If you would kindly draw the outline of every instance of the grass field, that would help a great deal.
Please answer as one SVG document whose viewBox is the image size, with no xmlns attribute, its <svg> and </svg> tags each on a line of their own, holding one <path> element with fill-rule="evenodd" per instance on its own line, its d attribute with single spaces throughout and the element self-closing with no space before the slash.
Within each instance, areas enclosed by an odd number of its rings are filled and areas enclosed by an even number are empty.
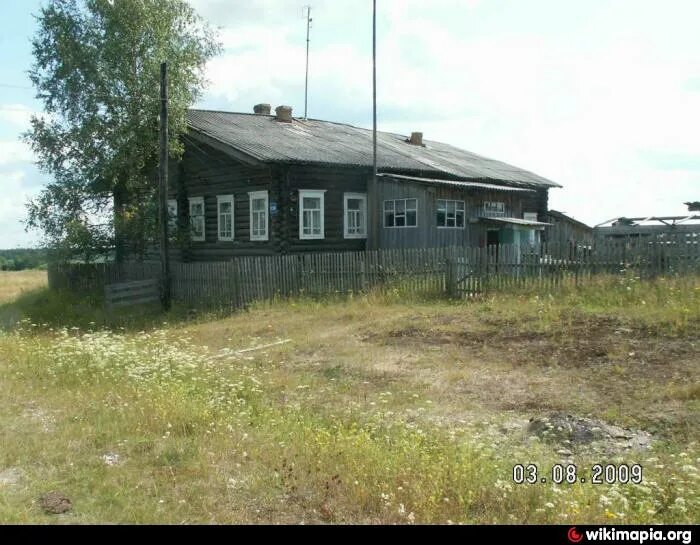
<svg viewBox="0 0 700 545">
<path fill-rule="evenodd" d="M 0 522 L 329 523 L 691 523 L 700 518 L 700 278 L 641 283 L 632 278 L 602 279 L 594 285 L 550 294 L 510 293 L 470 302 L 418 301 L 387 293 L 324 301 L 298 300 L 258 306 L 232 316 L 194 314 L 181 307 L 166 315 L 136 310 L 121 316 L 117 326 L 105 330 L 99 302 L 46 291 L 44 272 L 0 273 Z M 608 423 L 628 434 L 585 440 L 556 428 L 538 434 L 530 421 L 586 418 L 594 435 Z M 590 484 L 591 466 L 595 464 L 642 464 L 642 483 Z M 36 499 L 56 489 L 72 500 L 73 509 L 62 515 L 45 515 Z M 547 483 L 515 484 L 513 464 L 536 464 Z M 576 484 L 552 484 L 552 465 L 578 466 Z M 629 447 L 626 437 L 648 437 L 649 447 Z"/>
</svg>

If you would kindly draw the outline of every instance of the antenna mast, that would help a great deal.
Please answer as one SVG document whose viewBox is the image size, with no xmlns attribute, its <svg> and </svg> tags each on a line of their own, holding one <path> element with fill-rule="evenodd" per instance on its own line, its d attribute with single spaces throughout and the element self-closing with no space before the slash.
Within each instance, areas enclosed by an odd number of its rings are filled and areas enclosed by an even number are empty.
<svg viewBox="0 0 700 545">
<path fill-rule="evenodd" d="M 305 88 L 305 102 L 304 119 L 307 119 L 308 101 L 308 84 L 309 62 L 309 46 L 310 26 L 312 19 L 310 15 L 311 11 L 311 5 L 305 6 L 307 22 L 306 52 L 306 65 Z"/>
</svg>

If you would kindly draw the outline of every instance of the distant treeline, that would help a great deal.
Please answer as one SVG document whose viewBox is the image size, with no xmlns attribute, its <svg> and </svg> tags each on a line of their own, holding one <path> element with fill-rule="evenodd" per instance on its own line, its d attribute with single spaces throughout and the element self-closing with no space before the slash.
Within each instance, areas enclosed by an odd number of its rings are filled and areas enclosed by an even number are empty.
<svg viewBox="0 0 700 545">
<path fill-rule="evenodd" d="M 0 270 L 9 271 L 18 271 L 28 269 L 45 269 L 48 261 L 48 255 L 46 250 L 40 249 L 17 248 L 13 249 L 0 250 Z"/>
</svg>

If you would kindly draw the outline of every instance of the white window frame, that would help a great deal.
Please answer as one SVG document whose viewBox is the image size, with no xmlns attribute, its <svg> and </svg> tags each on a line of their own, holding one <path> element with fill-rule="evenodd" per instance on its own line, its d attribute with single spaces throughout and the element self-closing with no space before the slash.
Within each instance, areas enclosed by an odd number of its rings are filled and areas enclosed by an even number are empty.
<svg viewBox="0 0 700 545">
<path fill-rule="evenodd" d="M 267 190 L 262 191 L 254 191 L 248 193 L 249 197 L 250 231 L 250 241 L 269 241 L 269 195 Z M 265 229 L 264 234 L 254 234 L 254 218 L 253 201 L 258 200 L 264 198 L 265 203 L 264 207 L 265 221 Z"/>
<path fill-rule="evenodd" d="M 204 197 L 188 197 L 189 209 L 189 220 L 190 234 L 191 240 L 197 242 L 201 242 L 205 241 L 206 237 L 206 211 L 205 206 Z M 192 233 L 193 221 L 194 217 L 201 218 L 202 226 L 202 236 L 196 236 Z M 193 216 L 192 211 L 192 207 L 197 204 L 201 204 L 202 208 L 202 216 Z"/>
<path fill-rule="evenodd" d="M 169 236 L 173 236 L 176 232 L 178 227 L 178 203 L 177 199 L 168 199 L 167 202 L 168 226 L 168 232 Z"/>
<path fill-rule="evenodd" d="M 367 195 L 364 193 L 344 193 L 344 239 L 367 239 Z M 348 203 L 350 199 L 361 201 L 360 213 L 362 233 L 350 233 L 349 229 L 348 212 L 349 214 Z"/>
<path fill-rule="evenodd" d="M 447 224 L 447 203 L 455 203 L 455 226 L 441 225 L 437 225 L 437 229 L 464 229 L 466 222 L 466 204 L 464 200 L 448 199 L 436 199 L 436 216 L 439 209 L 439 202 L 445 202 L 445 221 Z M 462 212 L 462 226 L 457 226 L 457 216 L 460 211 Z M 462 207 L 461 210 L 457 208 L 457 205 L 461 203 Z M 436 219 L 437 222 L 437 216 Z"/>
<path fill-rule="evenodd" d="M 326 190 L 299 190 L 299 239 L 304 240 L 319 240 L 325 238 L 325 223 L 324 219 L 325 213 L 325 194 Z M 320 234 L 304 234 L 303 223 L 305 209 L 304 211 L 303 200 L 306 197 L 320 199 Z"/>
<path fill-rule="evenodd" d="M 505 217 L 505 203 L 501 201 L 484 201 L 482 206 L 482 210 L 483 216 L 488 217 Z"/>
<path fill-rule="evenodd" d="M 391 229 L 418 228 L 418 198 L 399 198 L 397 199 L 387 199 L 383 201 L 382 208 L 382 224 L 384 228 Z M 405 201 L 414 200 L 416 204 L 415 210 L 416 214 L 416 225 L 405 225 L 401 226 L 393 225 L 390 226 L 386 225 L 386 203 L 391 202 L 393 203 L 393 209 L 394 225 L 396 222 L 396 202 L 400 201 L 404 201 L 404 215 L 407 220 L 407 211 L 409 210 Z"/>
<path fill-rule="evenodd" d="M 528 240 L 530 245 L 534 245 L 538 243 L 539 237 L 538 232 L 534 229 L 528 229 Z M 523 212 L 523 219 L 529 221 L 533 221 L 538 222 L 538 212 Z"/>
<path fill-rule="evenodd" d="M 234 197 L 231 193 L 227 195 L 217 195 L 217 237 L 219 241 L 226 242 L 230 242 L 234 240 L 235 213 L 234 204 Z M 222 236 L 222 214 L 219 206 L 224 203 L 229 203 L 231 207 L 230 217 L 231 215 L 231 232 L 230 236 Z"/>
</svg>

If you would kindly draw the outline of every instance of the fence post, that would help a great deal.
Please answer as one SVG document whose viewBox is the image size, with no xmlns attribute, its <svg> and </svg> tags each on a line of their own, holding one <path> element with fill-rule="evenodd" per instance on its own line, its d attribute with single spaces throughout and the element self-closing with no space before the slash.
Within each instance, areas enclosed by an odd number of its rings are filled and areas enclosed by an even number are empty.
<svg viewBox="0 0 700 545">
<path fill-rule="evenodd" d="M 446 261 L 446 282 L 447 294 L 452 298 L 457 298 L 457 261 L 453 258 L 448 258 Z"/>
</svg>

